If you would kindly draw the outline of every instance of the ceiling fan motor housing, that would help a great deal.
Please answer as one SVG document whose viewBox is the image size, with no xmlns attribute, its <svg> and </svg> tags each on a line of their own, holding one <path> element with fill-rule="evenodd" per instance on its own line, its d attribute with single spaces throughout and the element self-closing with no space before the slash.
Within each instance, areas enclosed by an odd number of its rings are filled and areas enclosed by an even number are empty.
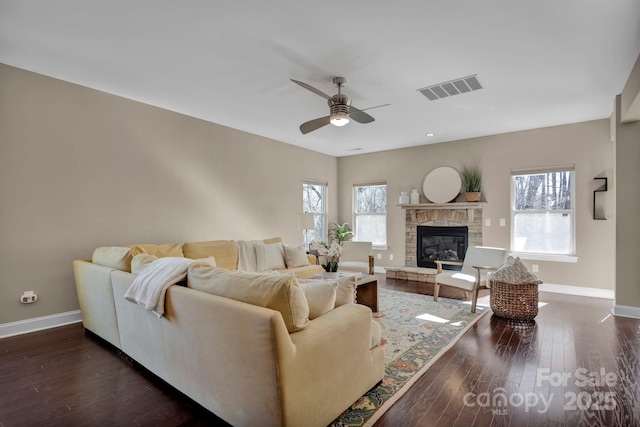
<svg viewBox="0 0 640 427">
<path fill-rule="evenodd" d="M 330 114 L 332 115 L 340 113 L 347 114 L 350 112 L 348 102 L 349 104 L 349 100 L 346 95 L 338 94 L 332 97 L 328 102 L 330 109 Z"/>
<path fill-rule="evenodd" d="M 342 94 L 334 95 L 328 103 L 330 108 L 330 123 L 336 126 L 340 127 L 345 125 L 349 123 L 349 118 L 350 112 L 348 102 L 348 97 Z"/>
</svg>

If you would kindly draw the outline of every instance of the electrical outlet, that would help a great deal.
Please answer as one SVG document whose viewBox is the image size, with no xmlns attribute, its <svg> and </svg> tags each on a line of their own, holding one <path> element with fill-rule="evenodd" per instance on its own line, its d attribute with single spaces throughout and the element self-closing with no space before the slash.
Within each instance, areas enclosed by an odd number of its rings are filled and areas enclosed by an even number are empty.
<svg viewBox="0 0 640 427">
<path fill-rule="evenodd" d="M 491 227 L 491 220 L 487 218 L 486 220 L 485 218 L 485 226 L 489 227 L 490 225 Z"/>
<path fill-rule="evenodd" d="M 26 304 L 33 303 L 37 301 L 37 295 L 32 291 L 25 291 L 21 297 L 20 298 L 20 302 L 24 304 Z"/>
<path fill-rule="evenodd" d="M 536 264 L 532 264 L 532 272 L 536 273 L 539 272 L 539 266 Z"/>
<path fill-rule="evenodd" d="M 500 226 L 506 226 L 506 219 L 502 218 L 500 220 Z"/>
<path fill-rule="evenodd" d="M 380 260 L 382 259 L 382 257 L 381 253 L 378 253 L 377 255 L 377 259 Z"/>
<path fill-rule="evenodd" d="M 392 253 L 391 255 L 390 253 L 389 257 L 390 261 L 393 261 L 393 257 L 394 258 Z"/>
</svg>

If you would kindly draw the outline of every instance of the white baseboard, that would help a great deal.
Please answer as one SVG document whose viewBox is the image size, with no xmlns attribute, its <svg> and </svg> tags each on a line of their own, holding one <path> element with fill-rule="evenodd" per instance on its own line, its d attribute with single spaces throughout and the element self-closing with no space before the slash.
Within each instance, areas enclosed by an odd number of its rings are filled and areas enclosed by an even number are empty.
<svg viewBox="0 0 640 427">
<path fill-rule="evenodd" d="M 625 317 L 637 319 L 640 319 L 640 307 L 627 306 L 615 304 L 614 305 L 611 313 L 615 316 Z"/>
<path fill-rule="evenodd" d="M 599 298 L 614 300 L 614 291 L 612 290 L 596 288 L 591 288 L 575 286 L 551 284 L 547 283 L 543 283 L 539 285 L 539 291 L 565 294 Z"/>
<path fill-rule="evenodd" d="M 80 310 L 73 311 L 35 318 L 8 323 L 0 324 L 0 339 L 42 330 L 69 324 L 82 322 Z"/>
</svg>

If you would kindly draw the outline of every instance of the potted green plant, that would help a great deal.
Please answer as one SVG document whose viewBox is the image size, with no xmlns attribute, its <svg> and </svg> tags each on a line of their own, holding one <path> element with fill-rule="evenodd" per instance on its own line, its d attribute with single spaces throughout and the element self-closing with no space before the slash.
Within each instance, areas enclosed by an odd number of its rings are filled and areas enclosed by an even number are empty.
<svg viewBox="0 0 640 427">
<path fill-rule="evenodd" d="M 481 199 L 481 189 L 482 173 L 478 167 L 464 167 L 461 173 L 461 177 L 464 189 L 466 193 L 466 198 L 467 202 L 479 202 Z"/>
<path fill-rule="evenodd" d="M 345 241 L 348 241 L 352 239 L 353 233 L 349 227 L 348 223 L 338 224 L 339 223 L 334 223 L 332 228 L 329 231 L 329 236 L 338 241 L 340 245 Z"/>
</svg>

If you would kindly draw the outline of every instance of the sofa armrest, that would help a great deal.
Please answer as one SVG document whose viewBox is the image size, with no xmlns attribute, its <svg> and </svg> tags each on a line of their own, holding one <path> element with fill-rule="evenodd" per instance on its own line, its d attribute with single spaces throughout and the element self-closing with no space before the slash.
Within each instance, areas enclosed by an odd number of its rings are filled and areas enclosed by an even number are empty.
<svg viewBox="0 0 640 427">
<path fill-rule="evenodd" d="M 295 354 L 293 360 L 281 366 L 280 379 L 284 406 L 294 419 L 291 425 L 327 425 L 337 416 L 384 377 L 384 350 L 378 345 L 372 348 L 372 317 L 370 308 L 356 304 L 345 304 L 311 321 L 307 329 L 291 334 L 292 341 L 295 346 Z M 312 419 L 305 418 L 306 414 L 305 408 L 318 406 L 318 396 L 322 396 L 322 407 L 327 419 L 318 418 Z M 340 391 L 336 390 L 336 384 L 340 384 Z"/>
<path fill-rule="evenodd" d="M 78 300 L 84 327 L 117 347 L 121 348 L 118 323 L 116 313 L 112 288 L 111 273 L 116 269 L 95 264 L 88 260 L 73 260 L 73 267 L 74 276 Z"/>
</svg>

